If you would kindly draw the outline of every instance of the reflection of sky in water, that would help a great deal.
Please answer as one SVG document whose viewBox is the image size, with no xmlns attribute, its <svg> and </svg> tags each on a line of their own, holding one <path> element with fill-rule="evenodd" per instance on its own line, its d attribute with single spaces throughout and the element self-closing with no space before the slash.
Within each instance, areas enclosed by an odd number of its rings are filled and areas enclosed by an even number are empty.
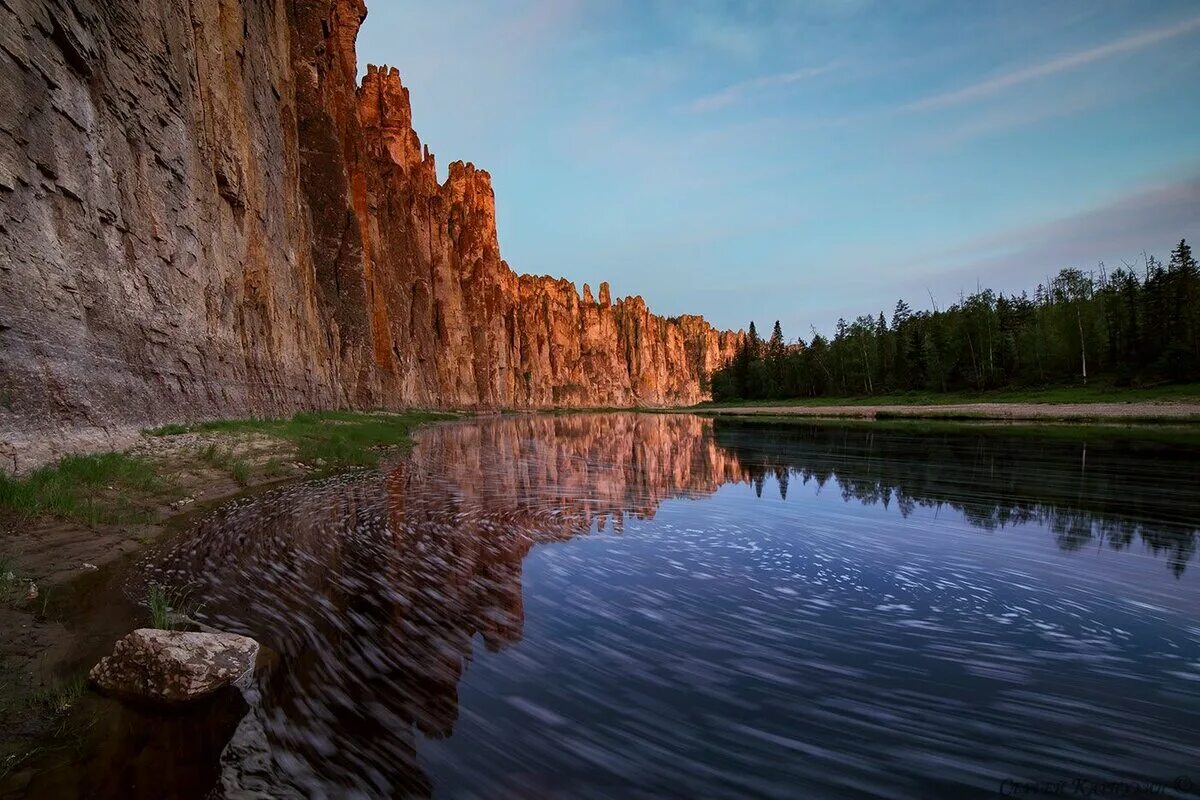
<svg viewBox="0 0 1200 800">
<path fill-rule="evenodd" d="M 791 477 L 786 502 L 769 474 L 758 498 L 751 484 L 726 484 L 705 500 L 667 500 L 652 520 L 628 520 L 621 536 L 607 532 L 536 547 L 523 562 L 525 622 L 522 642 L 500 654 L 477 651 L 459 686 L 460 714 L 453 738 L 421 744 L 422 763 L 444 796 L 518 796 L 558 790 L 570 797 L 619 793 L 623 796 L 812 796 L 862 793 L 909 797 L 997 791 L 1002 780 L 1075 777 L 1119 779 L 1173 778 L 1196 764 L 1195 721 L 1200 710 L 1200 585 L 1193 570 L 1178 579 L 1138 540 L 1120 552 L 1100 543 L 1064 550 L 1044 524 L 1029 522 L 990 531 L 968 524 L 954 508 L 915 507 L 904 517 L 897 508 L 845 500 L 836 480 L 822 487 Z"/>
</svg>

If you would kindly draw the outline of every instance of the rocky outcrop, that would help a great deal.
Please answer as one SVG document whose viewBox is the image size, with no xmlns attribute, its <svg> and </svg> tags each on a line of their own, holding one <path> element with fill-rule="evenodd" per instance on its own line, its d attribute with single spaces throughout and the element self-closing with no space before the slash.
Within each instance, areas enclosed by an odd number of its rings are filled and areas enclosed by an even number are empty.
<svg viewBox="0 0 1200 800">
<path fill-rule="evenodd" d="M 468 163 L 454 162 L 440 182 L 433 156 L 414 131 L 408 93 L 395 69 L 370 67 L 359 85 L 354 43 L 366 9 L 359 0 L 5 0 L 0 11 L 0 456 L 17 469 L 67 447 L 111 445 L 113 437 L 148 424 L 184 418 L 276 414 L 316 407 L 521 407 L 691 403 L 704 397 L 703 376 L 736 349 L 740 334 L 716 331 L 698 316 L 664 320 L 636 297 L 613 302 L 606 283 L 595 298 L 563 279 L 516 275 L 500 257 L 491 176 Z"/>
<path fill-rule="evenodd" d="M 111 655 L 101 659 L 89 673 L 89 679 L 105 692 L 124 699 L 170 705 L 189 703 L 210 696 L 222 688 L 238 683 L 252 672 L 259 650 L 259 644 L 253 639 L 235 634 L 138 629 L 118 640 Z"/>
</svg>

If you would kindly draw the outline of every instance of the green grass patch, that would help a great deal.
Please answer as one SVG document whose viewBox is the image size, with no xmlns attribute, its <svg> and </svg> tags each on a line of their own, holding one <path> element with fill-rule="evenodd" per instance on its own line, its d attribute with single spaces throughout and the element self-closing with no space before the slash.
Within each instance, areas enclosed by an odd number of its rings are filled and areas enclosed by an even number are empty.
<svg viewBox="0 0 1200 800">
<path fill-rule="evenodd" d="M 215 444 L 209 444 L 198 452 L 198 459 L 222 471 L 226 472 L 241 486 L 245 486 L 249 483 L 250 475 L 250 465 L 244 460 L 238 457 L 232 448 L 222 448 Z"/>
<path fill-rule="evenodd" d="M 1122 388 L 1102 385 L 996 390 L 977 392 L 952 392 L 948 393 L 910 392 L 863 396 L 796 398 L 777 400 L 743 400 L 700 403 L 695 408 L 709 408 L 755 406 L 801 406 L 810 407 L 876 405 L 937 405 L 983 403 L 1029 403 L 1060 404 L 1140 402 L 1155 401 L 1200 402 L 1200 384 L 1192 383 L 1136 388 Z"/>
<path fill-rule="evenodd" d="M 265 478 L 277 478 L 288 474 L 288 469 L 284 461 L 278 458 L 270 458 L 262 467 L 260 471 L 261 475 Z"/>
<path fill-rule="evenodd" d="M 150 617 L 150 627 L 162 630 L 173 630 L 179 622 L 194 615 L 201 607 L 190 599 L 190 591 L 185 589 L 169 589 L 159 584 L 152 584 L 148 590 L 146 604 Z"/>
<path fill-rule="evenodd" d="M 10 558 L 4 557 L 0 559 L 0 604 L 7 604 L 11 599 L 18 582 L 17 566 L 14 560 Z"/>
<path fill-rule="evenodd" d="M 292 442 L 297 447 L 297 457 L 300 461 L 326 471 L 357 467 L 371 467 L 377 465 L 382 451 L 410 446 L 410 433 L 416 426 L 431 421 L 453 418 L 452 414 L 429 412 L 399 413 L 381 413 L 329 411 L 299 413 L 288 419 L 222 420 L 185 425 L 169 425 L 147 431 L 151 435 L 166 436 L 189 432 L 253 433 L 276 437 Z"/>
<path fill-rule="evenodd" d="M 44 620 L 48 618 L 51 607 L 51 599 L 53 595 L 53 590 L 51 587 L 43 588 L 40 593 L 38 601 L 38 611 L 36 618 L 40 620 Z"/>
<path fill-rule="evenodd" d="M 241 486 L 246 486 L 249 481 L 249 466 L 247 462 L 240 460 L 235 460 L 229 467 L 230 476 Z"/>
<path fill-rule="evenodd" d="M 171 608 L 167 596 L 167 592 L 165 588 L 157 584 L 150 587 L 147 598 L 147 606 L 150 616 L 150 625 L 156 629 L 171 630 Z"/>
<path fill-rule="evenodd" d="M 53 716 L 60 716 L 66 714 L 74 704 L 78 702 L 87 690 L 87 678 L 83 675 L 78 675 L 58 685 L 37 690 L 29 698 L 30 706 L 42 713 Z"/>
<path fill-rule="evenodd" d="M 52 515 L 94 524 L 105 522 L 115 523 L 137 521 L 145 515 L 128 501 L 127 492 L 152 492 L 162 490 L 164 483 L 154 464 L 149 460 L 123 453 L 105 453 L 96 455 L 68 456 L 53 464 L 42 467 L 22 478 L 0 473 L 0 510 L 21 517 Z"/>
</svg>

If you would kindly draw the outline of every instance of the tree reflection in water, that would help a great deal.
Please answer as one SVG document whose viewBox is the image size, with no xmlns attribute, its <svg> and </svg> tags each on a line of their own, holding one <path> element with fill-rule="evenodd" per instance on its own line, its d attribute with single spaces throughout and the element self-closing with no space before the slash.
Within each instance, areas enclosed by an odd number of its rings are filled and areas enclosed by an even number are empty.
<svg viewBox="0 0 1200 800">
<path fill-rule="evenodd" d="M 895 508 L 906 517 L 917 507 L 951 507 L 973 526 L 992 531 L 1024 523 L 1035 523 L 1049 528 L 1062 550 L 1078 550 L 1095 541 L 1120 551 L 1140 539 L 1157 555 L 1165 556 L 1174 575 L 1181 576 L 1195 551 L 1200 509 L 1200 459 L 1195 447 L 1105 437 L 1102 431 L 1092 440 L 1058 441 L 1036 437 L 1036 428 L 1018 436 L 1002 428 L 970 428 L 938 433 L 883 432 L 864 426 L 840 427 L 823 424 L 771 424 L 752 420 L 716 420 L 714 437 L 722 449 L 735 456 L 760 495 L 764 476 L 774 475 L 785 498 L 789 475 L 822 487 L 833 481 L 846 501 Z"/>
</svg>

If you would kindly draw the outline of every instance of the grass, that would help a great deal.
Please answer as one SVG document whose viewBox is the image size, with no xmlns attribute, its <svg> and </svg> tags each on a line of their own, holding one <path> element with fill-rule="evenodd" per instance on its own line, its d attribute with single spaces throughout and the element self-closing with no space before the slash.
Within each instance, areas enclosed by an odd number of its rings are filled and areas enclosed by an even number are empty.
<svg viewBox="0 0 1200 800">
<path fill-rule="evenodd" d="M 161 585 L 152 585 L 148 593 L 147 604 L 150 615 L 152 627 L 163 630 L 171 630 L 170 604 L 167 599 L 167 592 Z"/>
<path fill-rule="evenodd" d="M 297 457 L 300 461 L 327 471 L 358 467 L 377 466 L 382 450 L 405 447 L 411 444 L 410 434 L 413 428 L 425 422 L 451 418 L 455 415 L 429 412 L 397 413 L 380 413 L 332 411 L 299 413 L 288 419 L 220 420 L 189 425 L 171 424 L 147 431 L 150 435 L 167 436 L 191 432 L 255 433 L 280 438 L 291 442 L 297 447 Z"/>
<path fill-rule="evenodd" d="M 59 716 L 68 712 L 71 708 L 84 694 L 87 690 L 87 679 L 85 675 L 78 675 L 56 686 L 43 688 L 36 691 L 29 698 L 30 704 L 38 711 L 53 716 Z"/>
<path fill-rule="evenodd" d="M 41 590 L 38 600 L 38 610 L 34 618 L 43 621 L 48 618 L 50 610 L 52 593 L 52 588 L 47 587 Z"/>
<path fill-rule="evenodd" d="M 0 781 L 2 781 L 19 768 L 45 750 L 43 747 L 36 747 L 31 749 L 15 753 L 5 754 L 2 761 L 0 761 Z"/>
<path fill-rule="evenodd" d="M 245 460 L 238 458 L 232 448 L 222 448 L 215 444 L 209 444 L 198 452 L 198 459 L 218 469 L 226 472 L 241 486 L 245 486 L 249 483 L 250 475 L 250 465 Z"/>
<path fill-rule="evenodd" d="M 1200 423 L 1200 415 L 1191 414 L 1174 416 L 1149 414 L 1107 415 L 1067 414 L 1058 415 L 1052 414 L 1027 415 L 1023 417 L 1019 415 L 1009 418 L 1000 418 L 986 412 L 954 411 L 945 412 L 935 411 L 912 413 L 882 410 L 873 415 L 876 420 L 920 419 L 968 422 L 989 420 L 1002 422 L 1008 419 L 1023 421 L 1035 421 L 1043 420 L 1048 423 L 1105 424 L 1144 425 L 1167 425 L 1196 424 Z"/>
<path fill-rule="evenodd" d="M 1120 388 L 1104 385 L 1059 387 L 1049 388 L 992 390 L 980 392 L 960 392 L 946 393 L 910 392 L 868 396 L 797 398 L 781 400 L 759 400 L 708 402 L 699 404 L 696 408 L 711 408 L 753 406 L 806 406 L 810 407 L 876 405 L 935 405 L 981 403 L 1025 403 L 1070 404 L 1112 402 L 1177 401 L 1200 401 L 1200 384 L 1193 383 L 1141 388 Z"/>
<path fill-rule="evenodd" d="M 66 747 L 77 747 L 82 744 L 87 733 L 96 723 L 95 714 L 77 714 L 76 709 L 88 692 L 88 678 L 86 673 L 80 673 L 54 686 L 37 689 L 23 699 L 25 708 L 44 723 L 54 725 L 38 738 L 44 744 L 32 748 L 7 754 L 0 766 L 0 778 L 12 771 L 40 753 Z"/>
<path fill-rule="evenodd" d="M 781 410 L 775 412 L 775 406 L 736 405 L 724 406 L 696 407 L 682 411 L 708 417 L 756 417 L 762 419 L 780 419 L 785 417 L 795 419 L 880 422 L 904 420 L 961 423 L 983 423 L 1049 425 L 1060 424 L 1089 425 L 1191 426 L 1200 425 L 1200 414 L 1158 414 L 1152 413 L 1108 414 L 1093 414 L 1072 412 L 1052 413 L 1028 413 L 1000 414 L 990 411 L 952 410 L 945 411 L 932 409 L 901 410 L 897 408 L 881 409 L 873 412 L 861 413 L 838 409 L 801 414 L 794 414 Z M 763 413 L 755 412 L 755 407 L 771 409 Z"/>
<path fill-rule="evenodd" d="M 124 494 L 130 491 L 158 491 L 164 484 L 154 464 L 149 460 L 124 453 L 105 453 L 96 455 L 66 456 L 55 463 L 42 467 L 23 477 L 14 477 L 0 472 L 0 510 L 23 518 L 50 515 L 97 524 L 103 522 L 128 522 L 138 520 L 142 515 L 130 505 Z"/>
<path fill-rule="evenodd" d="M 288 470 L 282 459 L 276 458 L 271 458 L 261 467 L 260 474 L 265 478 L 276 478 L 287 474 Z"/>
<path fill-rule="evenodd" d="M 152 584 L 148 592 L 146 604 L 149 611 L 151 627 L 162 630 L 173 630 L 180 617 L 190 617 L 199 611 L 200 606 L 190 600 L 190 592 L 185 589 L 179 589 L 171 590 L 159 584 Z"/>
<path fill-rule="evenodd" d="M 9 558 L 0 558 L 0 604 L 5 604 L 9 601 L 13 590 L 18 583 L 17 568 L 15 561 Z"/>
</svg>

